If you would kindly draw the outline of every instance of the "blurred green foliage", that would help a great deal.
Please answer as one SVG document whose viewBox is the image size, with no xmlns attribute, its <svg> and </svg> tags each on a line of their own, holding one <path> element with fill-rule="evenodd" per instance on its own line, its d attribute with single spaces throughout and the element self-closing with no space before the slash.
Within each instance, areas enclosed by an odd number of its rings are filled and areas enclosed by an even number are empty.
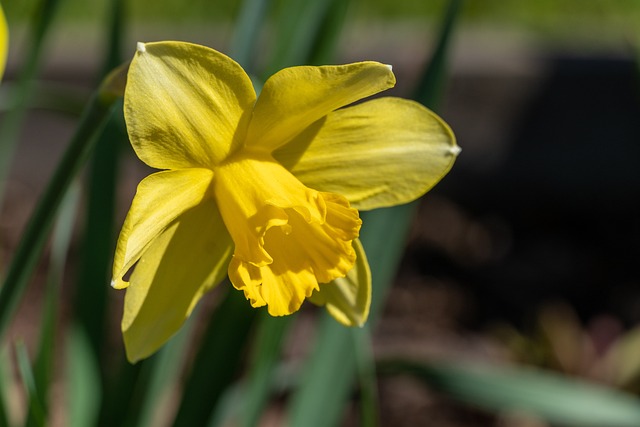
<svg viewBox="0 0 640 427">
<path fill-rule="evenodd" d="M 586 26 L 596 22 L 603 23 L 613 29 L 617 21 L 636 22 L 640 21 L 640 2 L 635 1 L 581 0 L 540 0 L 533 2 L 526 2 L 519 0 L 484 0 L 469 2 L 464 11 L 462 18 L 465 23 L 490 23 L 541 29 L 552 26 L 561 27 L 570 32 L 574 25 Z M 183 22 L 199 22 L 209 24 L 213 21 L 230 21 L 237 16 L 242 2 L 238 0 L 221 1 L 199 0 L 131 0 L 126 5 L 134 22 L 171 22 L 179 24 Z M 360 0 L 352 2 L 352 16 L 357 20 L 403 20 L 408 19 L 424 21 L 437 19 L 438 13 L 447 2 L 443 0 Z M 95 11 L 106 8 L 107 0 L 97 0 L 89 2 L 78 0 L 69 0 L 65 2 L 63 15 L 65 20 L 74 21 L 93 19 L 100 14 Z M 35 8 L 37 0 L 24 0 L 5 3 L 6 13 L 12 21 L 25 19 Z M 275 0 L 275 11 L 284 6 L 285 0 Z"/>
</svg>

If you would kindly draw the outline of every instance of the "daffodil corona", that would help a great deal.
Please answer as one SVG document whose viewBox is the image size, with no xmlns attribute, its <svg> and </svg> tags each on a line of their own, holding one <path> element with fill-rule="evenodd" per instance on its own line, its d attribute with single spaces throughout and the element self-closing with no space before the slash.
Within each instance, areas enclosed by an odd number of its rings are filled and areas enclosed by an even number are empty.
<svg viewBox="0 0 640 427">
<path fill-rule="evenodd" d="M 449 170 L 459 150 L 449 127 L 430 111 L 415 102 L 396 98 L 382 98 L 343 108 L 356 101 L 392 87 L 396 82 L 390 66 L 370 61 L 339 66 L 286 68 L 267 80 L 258 98 L 249 78 L 237 62 L 214 50 L 185 42 L 140 43 L 128 73 L 124 105 L 125 118 L 131 143 L 139 158 L 153 168 L 162 169 L 141 181 L 120 234 L 114 261 L 112 286 L 127 289 L 122 327 L 128 358 L 134 361 L 151 355 L 179 329 L 203 294 L 228 277 L 235 288 L 242 290 L 253 307 L 265 306 L 272 316 L 288 315 L 298 310 L 305 299 L 325 307 L 337 320 L 346 325 L 363 325 L 368 314 L 371 286 L 368 265 L 358 238 L 361 222 L 357 210 L 404 204 L 424 194 Z"/>
</svg>

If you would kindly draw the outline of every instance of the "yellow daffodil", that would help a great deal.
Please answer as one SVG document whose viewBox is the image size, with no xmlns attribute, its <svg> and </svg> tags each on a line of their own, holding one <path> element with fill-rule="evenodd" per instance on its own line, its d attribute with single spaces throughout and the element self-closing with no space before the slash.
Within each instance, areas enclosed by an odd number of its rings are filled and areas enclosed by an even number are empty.
<svg viewBox="0 0 640 427">
<path fill-rule="evenodd" d="M 7 24 L 1 4 L 0 5 L 0 80 L 2 77 L 4 72 L 7 54 L 8 48 L 8 29 Z"/>
<path fill-rule="evenodd" d="M 345 108 L 341 108 L 393 86 L 396 80 L 389 66 L 374 62 L 318 67 L 305 66 L 283 69 L 267 80 L 258 98 L 245 71 L 229 57 L 206 47 L 180 42 L 140 43 L 128 73 L 124 102 L 124 113 L 130 141 L 138 157 L 150 167 L 164 170 L 150 175 L 140 183 L 120 235 L 115 254 L 112 285 L 117 288 L 127 288 L 122 328 L 128 357 L 132 362 L 152 354 L 178 330 L 202 296 L 228 276 L 235 289 L 242 290 L 253 307 L 266 306 L 272 316 L 288 315 L 298 310 L 305 299 L 326 307 L 335 318 L 346 325 L 360 325 L 366 320 L 370 299 L 370 272 L 358 238 L 361 222 L 357 209 L 369 209 L 406 203 L 424 194 L 449 170 L 459 150 L 447 125 L 419 103 L 396 98 L 381 98 Z"/>
</svg>

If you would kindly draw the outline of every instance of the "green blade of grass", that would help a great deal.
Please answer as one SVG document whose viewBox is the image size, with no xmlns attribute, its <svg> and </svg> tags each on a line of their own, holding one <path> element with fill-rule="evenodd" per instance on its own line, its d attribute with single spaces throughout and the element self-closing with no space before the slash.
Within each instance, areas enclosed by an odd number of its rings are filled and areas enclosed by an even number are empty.
<svg viewBox="0 0 640 427">
<path fill-rule="evenodd" d="M 306 63 L 313 65 L 325 65 L 333 62 L 339 39 L 342 33 L 351 0 L 332 0 L 328 7 L 314 38 L 313 44 L 307 56 Z"/>
<path fill-rule="evenodd" d="M 10 389 L 12 375 L 10 363 L 9 351 L 6 345 L 0 349 L 0 427 L 9 427 L 10 425 L 9 421 L 10 415 L 7 404 L 7 394 Z"/>
<path fill-rule="evenodd" d="M 150 378 L 144 400 L 139 407 L 139 421 L 134 425 L 138 427 L 152 427 L 159 424 L 162 420 L 163 413 L 158 411 L 158 407 L 164 407 L 163 403 L 175 397 L 173 391 L 180 387 L 180 374 L 188 353 L 188 347 L 192 337 L 192 333 L 197 319 L 196 312 L 191 317 L 175 336 L 161 349 L 151 366 Z"/>
<path fill-rule="evenodd" d="M 243 393 L 244 403 L 241 408 L 239 426 L 249 427 L 256 426 L 269 397 L 272 387 L 274 376 L 282 349 L 282 344 L 285 336 L 294 319 L 292 316 L 276 318 L 270 316 L 262 310 L 260 317 L 260 323 L 254 343 L 254 347 L 250 363 L 246 387 Z"/>
<path fill-rule="evenodd" d="M 378 396 L 378 390 L 373 351 L 369 326 L 367 324 L 362 328 L 352 330 L 354 349 L 354 354 L 356 359 L 357 379 L 360 391 L 361 423 L 361 427 L 375 427 L 379 425 Z"/>
<path fill-rule="evenodd" d="M 514 411 L 531 415 L 553 424 L 589 427 L 632 427 L 640 425 L 640 401 L 637 397 L 580 380 L 567 377 L 536 369 L 486 365 L 476 363 L 443 361 L 418 363 L 409 361 L 388 361 L 380 364 L 380 373 L 387 375 L 409 375 L 419 379 L 427 385 L 467 404 L 497 413 L 507 413 Z"/>
<path fill-rule="evenodd" d="M 125 359 L 124 352 L 120 352 L 112 357 L 112 362 L 115 366 L 114 373 L 105 378 L 104 393 L 102 397 L 98 423 L 93 425 L 104 427 L 118 426 L 125 427 L 127 421 L 135 418 L 131 415 L 135 412 L 142 397 L 138 390 L 146 388 L 149 380 L 147 364 L 154 364 L 155 356 L 132 365 Z M 82 333 L 87 333 L 82 329 Z"/>
<path fill-rule="evenodd" d="M 441 22 L 440 37 L 438 37 L 430 63 L 423 74 L 416 91 L 414 98 L 435 111 L 439 109 L 439 105 L 443 97 L 448 71 L 448 54 L 452 36 L 463 6 L 464 0 L 450 0 L 444 12 Z"/>
<path fill-rule="evenodd" d="M 38 202 L 16 249 L 0 292 L 0 338 L 4 335 L 33 270 L 41 254 L 47 239 L 54 217 L 63 197 L 73 178 L 85 161 L 93 147 L 96 135 L 100 133 L 104 125 L 114 109 L 114 103 L 117 98 L 103 91 L 104 87 L 92 99 L 86 108 L 75 133 L 57 168 Z"/>
<path fill-rule="evenodd" d="M 232 39 L 230 45 L 230 54 L 249 74 L 254 67 L 255 49 L 265 16 L 272 0 L 244 0 L 234 28 Z"/>
<path fill-rule="evenodd" d="M 67 382 L 66 395 L 67 412 L 68 416 L 67 425 L 71 427 L 78 427 L 95 426 L 98 418 L 101 396 L 100 378 L 98 362 L 94 356 L 91 346 L 83 331 L 72 325 L 67 335 L 66 358 L 66 378 Z"/>
<path fill-rule="evenodd" d="M 219 427 L 231 425 L 252 427 L 260 424 L 260 418 L 272 392 L 277 388 L 279 364 L 283 340 L 296 317 L 288 316 L 274 318 L 265 311 L 259 311 L 256 330 L 247 366 L 248 370 L 242 382 L 237 382 L 224 393 L 216 410 L 209 422 L 208 427 Z"/>
<path fill-rule="evenodd" d="M 313 53 L 313 48 L 319 38 L 318 35 L 322 33 L 322 24 L 329 10 L 333 0 L 319 0 L 304 2 L 296 0 L 286 0 L 281 3 L 280 16 L 277 22 L 277 31 L 275 43 L 275 51 L 270 59 L 266 75 L 269 76 L 284 67 L 304 64 L 308 62 Z"/>
<path fill-rule="evenodd" d="M 16 356 L 21 379 L 26 389 L 29 403 L 28 411 L 31 416 L 27 421 L 27 425 L 39 427 L 45 426 L 46 420 L 46 415 L 43 403 L 40 398 L 41 394 L 38 390 L 31 365 L 26 348 L 23 342 L 21 341 L 16 344 Z"/>
<path fill-rule="evenodd" d="M 19 74 L 19 78 L 14 96 L 10 103 L 11 107 L 4 116 L 0 124 L 0 207 L 4 198 L 4 188 L 6 180 L 18 137 L 24 121 L 27 106 L 34 88 L 34 82 L 43 59 L 44 47 L 55 15 L 60 4 L 60 0 L 42 0 L 34 16 L 34 20 L 30 28 L 31 32 L 28 46 L 23 51 L 27 53 L 26 63 Z"/>
<path fill-rule="evenodd" d="M 86 217 L 82 243 L 81 260 L 75 291 L 75 314 L 81 327 L 85 328 L 95 354 L 99 358 L 104 356 L 103 347 L 105 331 L 110 277 L 110 263 L 115 246 L 115 234 L 116 188 L 120 154 L 126 140 L 121 116 L 112 115 L 97 140 L 89 164 Z M 106 57 L 103 66 L 103 76 L 122 62 L 121 43 L 122 45 L 124 7 L 123 0 L 111 0 L 107 29 Z"/>
<path fill-rule="evenodd" d="M 251 307 L 244 297 L 243 293 L 233 289 L 230 283 L 224 282 L 221 286 L 229 287 L 224 299 L 217 308 L 209 322 L 208 326 L 185 387 L 177 414 L 173 424 L 174 427 L 202 426 L 206 425 L 211 417 L 220 398 L 235 378 L 242 364 L 242 357 L 257 311 Z"/>
<path fill-rule="evenodd" d="M 64 199 L 54 229 L 51 248 L 50 262 L 47 280 L 47 284 L 39 343 L 33 370 L 38 400 L 41 404 L 44 415 L 48 416 L 48 405 L 47 398 L 52 375 L 55 343 L 56 324 L 58 312 L 59 298 L 67 256 L 74 227 L 77 207 L 80 197 L 79 185 L 71 186 Z M 26 426 L 39 426 L 39 414 L 31 410 L 38 405 L 31 405 L 27 417 Z"/>
</svg>

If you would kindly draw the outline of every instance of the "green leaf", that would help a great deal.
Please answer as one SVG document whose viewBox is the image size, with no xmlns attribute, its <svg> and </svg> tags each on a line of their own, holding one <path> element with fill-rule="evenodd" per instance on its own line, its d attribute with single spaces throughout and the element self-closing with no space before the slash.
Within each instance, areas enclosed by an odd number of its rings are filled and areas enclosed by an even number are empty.
<svg viewBox="0 0 640 427">
<path fill-rule="evenodd" d="M 256 337 L 248 373 L 247 383 L 243 394 L 244 404 L 242 405 L 240 417 L 241 421 L 240 426 L 250 427 L 257 425 L 261 414 L 268 400 L 274 379 L 274 375 L 282 350 L 283 339 L 296 316 L 290 316 L 275 318 L 262 311 L 260 318 L 260 322 Z"/>
<path fill-rule="evenodd" d="M 442 99 L 446 84 L 448 63 L 449 48 L 456 24 L 464 2 L 463 0 L 450 0 L 442 18 L 442 26 L 440 30 L 440 35 L 438 39 L 429 65 L 423 74 L 419 84 L 416 90 L 415 99 L 422 103 L 436 112 Z"/>
<path fill-rule="evenodd" d="M 260 424 L 260 417 L 269 400 L 272 393 L 281 388 L 277 381 L 282 378 L 279 372 L 283 341 L 296 316 L 271 317 L 263 308 L 259 313 L 252 347 L 250 353 L 247 372 L 244 379 L 226 391 L 207 427 L 218 427 L 231 425 L 252 427 Z"/>
<path fill-rule="evenodd" d="M 145 364 L 145 368 L 150 367 L 149 377 L 142 403 L 135 408 L 138 413 L 138 422 L 129 424 L 138 427 L 151 427 L 163 423 L 161 418 L 164 414 L 157 409 L 169 400 L 174 398 L 172 391 L 180 387 L 180 374 L 188 355 L 189 345 L 193 336 L 193 330 L 198 318 L 196 309 L 178 332 L 157 354 L 153 356 L 151 364 Z"/>
<path fill-rule="evenodd" d="M 571 378 L 532 368 L 496 366 L 464 362 L 443 362 L 418 363 L 406 361 L 389 361 L 379 365 L 379 373 L 386 375 L 411 375 L 423 381 L 428 385 L 454 398 L 474 406 L 498 413 L 517 411 L 527 413 L 555 424 L 589 427 L 632 427 L 640 425 L 640 399 L 634 396 L 581 380 Z"/>
<path fill-rule="evenodd" d="M 31 416 L 28 421 L 28 425 L 41 427 L 45 425 L 46 419 L 46 415 L 43 403 L 40 398 L 41 394 L 37 388 L 34 375 L 24 342 L 21 341 L 16 344 L 16 354 L 20 375 L 27 392 L 29 403 L 29 413 Z"/>
<path fill-rule="evenodd" d="M 96 134 L 100 133 L 106 121 L 110 116 L 114 109 L 115 98 L 106 97 L 101 93 L 97 93 L 85 109 L 79 125 L 53 176 L 49 182 L 32 215 L 28 222 L 21 239 L 16 249 L 3 284 L 0 290 L 0 338 L 4 335 L 12 316 L 44 247 L 57 210 L 65 194 L 75 175 L 84 163 L 93 146 Z"/>
<path fill-rule="evenodd" d="M 325 313 L 320 320 L 317 341 L 310 357 L 302 368 L 302 373 L 300 385 L 293 395 L 288 407 L 288 425 L 292 427 L 309 427 L 332 426 L 340 425 L 340 419 L 343 413 L 345 402 L 349 396 L 354 379 L 355 365 L 355 358 L 352 352 L 352 339 L 349 328 L 345 328 Z"/>
<path fill-rule="evenodd" d="M 67 380 L 66 405 L 67 403 L 68 427 L 83 427 L 96 425 L 100 406 L 101 394 L 99 367 L 95 358 L 89 341 L 83 331 L 73 325 L 67 335 L 67 351 L 65 376 Z"/>
<path fill-rule="evenodd" d="M 255 47 L 268 9 L 272 0 L 245 0 L 243 3 L 238 17 L 237 17 L 230 45 L 230 55 L 250 74 L 254 65 L 255 53 Z"/>
<path fill-rule="evenodd" d="M 9 427 L 9 423 L 10 413 L 7 406 L 7 393 L 11 390 L 10 386 L 13 373 L 10 362 L 9 351 L 6 345 L 0 348 L 0 427 Z"/>
<path fill-rule="evenodd" d="M 310 1 L 286 0 L 282 2 L 276 26 L 277 30 L 275 44 L 275 51 L 271 58 L 267 72 L 267 76 L 272 74 L 284 67 L 306 64 L 313 54 L 314 45 L 318 43 L 323 32 L 322 25 L 328 15 L 333 0 L 320 0 Z M 334 27 L 332 31 L 338 31 Z"/>
<path fill-rule="evenodd" d="M 362 328 L 352 330 L 354 349 L 356 360 L 358 383 L 360 387 L 361 412 L 361 426 L 366 427 L 374 427 L 379 425 L 378 397 L 378 389 L 371 336 L 369 326 L 367 324 Z"/>
<path fill-rule="evenodd" d="M 174 427 L 201 426 L 207 425 L 220 398 L 234 380 L 241 366 L 242 355 L 246 347 L 250 332 L 257 310 L 253 309 L 246 300 L 242 292 L 233 289 L 230 283 L 226 281 L 221 286 L 228 288 L 227 293 L 210 320 L 201 345 L 192 366 L 173 425 Z"/>
<path fill-rule="evenodd" d="M 318 32 L 315 36 L 312 47 L 308 53 L 306 62 L 311 65 L 324 65 L 332 63 L 335 53 L 346 19 L 351 2 L 350 0 L 332 0 L 327 9 L 319 28 Z"/>
<path fill-rule="evenodd" d="M 56 322 L 60 300 L 61 287 L 69 248 L 75 223 L 77 206 L 80 198 L 79 186 L 76 181 L 76 185 L 72 185 L 63 200 L 60 213 L 57 218 L 52 239 L 50 260 L 47 281 L 47 285 L 37 353 L 34 363 L 33 372 L 36 390 L 38 394 L 37 398 L 40 403 L 36 405 L 30 404 L 30 409 L 27 416 L 26 426 L 35 426 L 40 425 L 39 419 L 42 415 L 32 409 L 41 407 L 45 417 L 48 413 L 48 404 L 47 400 L 52 374 L 56 334 Z"/>
<path fill-rule="evenodd" d="M 33 15 L 34 20 L 29 27 L 31 33 L 29 43 L 23 50 L 27 55 L 25 64 L 19 74 L 18 87 L 10 104 L 12 108 L 0 119 L 0 207 L 4 197 L 4 187 L 15 148 L 25 117 L 28 103 L 34 90 L 35 78 L 40 68 L 44 55 L 44 46 L 55 15 L 60 4 L 60 0 L 43 0 L 38 4 L 39 10 Z"/>
<path fill-rule="evenodd" d="M 116 227 L 115 223 L 116 201 L 116 188 L 118 180 L 121 152 L 127 141 L 123 116 L 114 114 L 109 119 L 95 143 L 95 147 L 89 160 L 86 188 L 87 200 L 78 274 L 75 287 L 74 310 L 79 323 L 86 331 L 97 358 L 104 357 L 103 346 L 105 342 L 106 320 L 110 300 L 108 296 L 111 287 L 105 285 L 111 281 L 111 263 L 115 245 Z M 106 76 L 122 62 L 121 46 L 124 23 L 123 0 L 110 0 L 106 26 L 107 48 L 101 75 Z M 87 286 L 87 284 L 96 284 L 96 286 Z M 118 111 L 122 108 L 119 104 Z"/>
</svg>

